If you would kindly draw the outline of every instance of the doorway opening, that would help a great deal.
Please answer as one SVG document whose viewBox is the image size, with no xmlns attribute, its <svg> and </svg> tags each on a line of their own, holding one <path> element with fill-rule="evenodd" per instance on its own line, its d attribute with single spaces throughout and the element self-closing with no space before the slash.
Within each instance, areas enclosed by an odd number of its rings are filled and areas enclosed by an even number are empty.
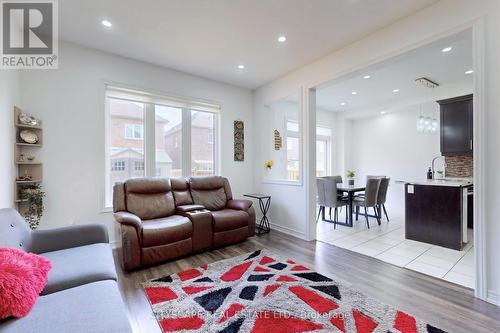
<svg viewBox="0 0 500 333">
<path fill-rule="evenodd" d="M 474 204 L 474 168 L 477 155 L 474 151 L 474 122 L 479 119 L 474 108 L 476 93 L 473 53 L 473 29 L 468 29 L 450 35 L 387 60 L 361 69 L 316 88 L 316 127 L 328 119 L 336 145 L 329 159 L 330 169 L 322 167 L 322 155 L 318 151 L 324 144 L 316 132 L 316 177 L 309 185 L 317 188 L 316 223 L 316 240 L 363 254 L 380 260 L 470 288 L 476 289 L 475 238 L 477 209 Z"/>
</svg>

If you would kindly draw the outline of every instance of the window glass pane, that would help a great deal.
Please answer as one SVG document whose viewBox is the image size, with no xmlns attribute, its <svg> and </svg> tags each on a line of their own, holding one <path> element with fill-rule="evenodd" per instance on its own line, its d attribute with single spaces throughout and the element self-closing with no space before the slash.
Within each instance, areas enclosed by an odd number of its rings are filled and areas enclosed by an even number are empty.
<svg viewBox="0 0 500 333">
<path fill-rule="evenodd" d="M 108 146 L 110 172 L 109 181 L 107 188 L 107 204 L 111 204 L 112 188 L 115 182 L 119 181 L 123 181 L 129 178 L 140 177 L 144 176 L 144 142 L 143 138 L 144 128 L 144 104 L 116 99 L 108 98 L 110 119 L 109 148 Z"/>
<path fill-rule="evenodd" d="M 328 164 L 327 141 L 325 140 L 317 140 L 316 143 L 316 167 L 317 171 L 316 173 L 317 177 L 320 177 L 327 176 L 328 170 Z"/>
<path fill-rule="evenodd" d="M 298 122 L 292 121 L 288 121 L 287 124 L 287 131 L 293 132 L 297 132 L 299 131 L 299 127 Z"/>
<path fill-rule="evenodd" d="M 322 127 L 318 126 L 317 128 L 316 126 L 316 135 L 319 136 L 326 136 L 330 137 L 332 135 L 331 131 L 332 132 L 330 128 Z"/>
<path fill-rule="evenodd" d="M 215 153 L 214 141 L 215 135 L 215 119 L 216 115 L 214 113 L 197 111 L 191 111 L 191 167 L 193 176 L 198 176 L 215 175 L 215 170 L 214 159 Z"/>
<path fill-rule="evenodd" d="M 299 139 L 296 137 L 287 137 L 287 179 L 296 181 L 299 180 L 300 175 L 299 174 Z"/>
<path fill-rule="evenodd" d="M 156 176 L 169 177 L 178 177 L 182 176 L 182 109 L 172 107 L 156 105 L 155 108 L 156 164 Z"/>
</svg>

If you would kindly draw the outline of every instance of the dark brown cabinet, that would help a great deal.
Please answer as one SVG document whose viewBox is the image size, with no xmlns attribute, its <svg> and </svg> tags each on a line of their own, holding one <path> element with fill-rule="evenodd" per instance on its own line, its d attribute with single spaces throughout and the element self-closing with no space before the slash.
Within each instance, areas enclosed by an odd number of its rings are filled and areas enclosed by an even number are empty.
<svg viewBox="0 0 500 333">
<path fill-rule="evenodd" d="M 463 205 L 467 204 L 464 200 L 463 192 L 468 190 L 461 186 L 439 186 L 411 184 L 407 183 L 405 186 L 405 238 L 408 239 L 440 246 L 456 250 L 461 250 L 463 246 L 463 238 L 464 224 L 467 224 L 466 217 L 462 217 Z"/>
<path fill-rule="evenodd" d="M 473 152 L 473 94 L 469 95 L 463 96 L 437 101 L 440 106 L 440 123 L 441 145 L 441 152 L 443 156 L 460 155 L 471 155 Z"/>
</svg>

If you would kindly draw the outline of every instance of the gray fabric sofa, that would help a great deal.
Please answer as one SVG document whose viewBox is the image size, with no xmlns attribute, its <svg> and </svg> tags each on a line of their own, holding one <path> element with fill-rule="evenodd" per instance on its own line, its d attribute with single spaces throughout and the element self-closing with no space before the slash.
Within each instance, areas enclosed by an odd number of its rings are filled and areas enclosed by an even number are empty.
<svg viewBox="0 0 500 333">
<path fill-rule="evenodd" d="M 0 333 L 28 332 L 47 333 L 87 332 L 100 333 L 127 333 L 132 332 L 118 287 L 114 262 L 106 228 L 101 225 L 85 225 L 47 230 L 32 230 L 15 209 L 0 209 L 0 247 L 16 248 L 42 255 L 51 260 L 53 266 L 49 274 L 48 283 L 30 313 L 25 317 L 17 319 L 11 318 L 0 321 Z"/>
</svg>

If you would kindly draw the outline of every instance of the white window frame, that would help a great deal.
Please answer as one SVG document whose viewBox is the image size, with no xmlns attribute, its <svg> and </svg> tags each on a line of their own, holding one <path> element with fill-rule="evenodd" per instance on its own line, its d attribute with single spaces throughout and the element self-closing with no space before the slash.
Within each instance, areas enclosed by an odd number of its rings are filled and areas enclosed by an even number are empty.
<svg viewBox="0 0 500 333">
<path fill-rule="evenodd" d="M 220 175 L 220 164 L 221 160 L 220 153 L 220 127 L 221 117 L 220 106 L 217 104 L 189 98 L 172 97 L 165 94 L 150 93 L 139 90 L 111 85 L 106 84 L 104 92 L 105 106 L 105 164 L 105 172 L 101 210 L 103 213 L 112 211 L 112 185 L 110 184 L 111 164 L 110 155 L 111 141 L 111 121 L 110 106 L 107 98 L 112 98 L 121 99 L 144 104 L 144 124 L 143 128 L 144 150 L 144 172 L 145 176 L 156 177 L 156 149 L 155 130 L 156 128 L 155 105 L 163 105 L 182 109 L 182 134 L 181 159 L 182 175 L 188 178 L 191 174 L 191 111 L 196 111 L 209 112 L 214 114 L 214 130 L 213 134 L 214 154 L 214 175 Z"/>
</svg>

